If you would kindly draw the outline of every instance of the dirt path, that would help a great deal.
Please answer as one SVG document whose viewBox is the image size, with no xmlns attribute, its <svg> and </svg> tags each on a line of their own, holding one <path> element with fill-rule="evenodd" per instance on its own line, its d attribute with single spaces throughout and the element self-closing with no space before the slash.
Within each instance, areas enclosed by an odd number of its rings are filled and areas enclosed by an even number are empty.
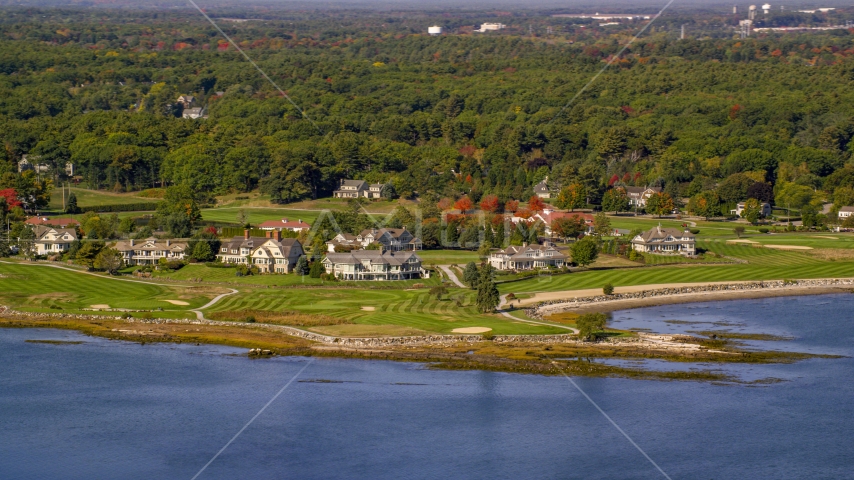
<svg viewBox="0 0 854 480">
<path fill-rule="evenodd" d="M 449 279 L 460 288 L 469 288 L 461 282 L 449 265 L 437 265 L 441 270 L 445 272 Z"/>
</svg>

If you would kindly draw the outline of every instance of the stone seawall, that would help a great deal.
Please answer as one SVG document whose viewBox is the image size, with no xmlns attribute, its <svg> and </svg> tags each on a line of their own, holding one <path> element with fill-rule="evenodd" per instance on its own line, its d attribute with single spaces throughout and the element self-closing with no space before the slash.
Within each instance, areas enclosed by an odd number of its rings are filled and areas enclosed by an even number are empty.
<svg viewBox="0 0 854 480">
<path fill-rule="evenodd" d="M 781 291 L 787 289 L 818 288 L 823 287 L 854 287 L 854 279 L 817 279 L 815 280 L 767 281 L 716 284 L 656 289 L 636 292 L 592 296 L 552 300 L 539 303 L 525 310 L 526 314 L 532 318 L 542 319 L 544 315 L 605 302 L 612 302 L 622 300 L 632 300 L 667 297 L 680 295 L 728 292 L 741 292 L 766 290 Z"/>
<path fill-rule="evenodd" d="M 121 321 L 130 324 L 152 324 L 203 325 L 248 328 L 259 328 L 282 333 L 329 345 L 345 348 L 371 348 L 424 345 L 451 345 L 463 343 L 472 344 L 488 340 L 484 335 L 433 335 L 386 337 L 339 337 L 320 334 L 288 326 L 259 323 L 244 323 L 193 319 L 129 318 L 101 315 L 84 315 L 61 313 L 21 312 L 5 307 L 0 307 L 0 315 L 7 316 L 37 318 L 101 320 Z M 495 335 L 487 338 L 496 343 L 577 343 L 576 337 L 566 334 L 556 335 Z"/>
</svg>

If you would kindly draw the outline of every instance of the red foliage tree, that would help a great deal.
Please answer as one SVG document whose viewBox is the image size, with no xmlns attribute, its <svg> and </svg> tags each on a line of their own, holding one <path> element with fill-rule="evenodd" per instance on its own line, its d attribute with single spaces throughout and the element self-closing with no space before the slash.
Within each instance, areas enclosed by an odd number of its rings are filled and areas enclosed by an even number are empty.
<svg viewBox="0 0 854 480">
<path fill-rule="evenodd" d="M 460 210 L 461 214 L 473 208 L 473 204 L 471 200 L 466 196 L 459 198 L 454 205 L 456 209 Z"/>
<path fill-rule="evenodd" d="M 512 213 L 517 211 L 519 206 L 519 201 L 517 200 L 510 200 L 505 203 L 505 211 L 510 212 Z"/>
<path fill-rule="evenodd" d="M 453 205 L 453 201 L 449 198 L 445 197 L 440 200 L 437 204 L 437 208 L 441 211 L 445 211 L 451 209 Z"/>
<path fill-rule="evenodd" d="M 6 200 L 6 204 L 7 208 L 11 208 L 23 205 L 18 199 L 16 190 L 11 188 L 6 189 L 0 190 L 0 197 L 4 197 Z"/>
<path fill-rule="evenodd" d="M 534 213 L 543 211 L 545 207 L 545 204 L 541 198 L 536 195 L 530 197 L 528 204 L 528 209 Z"/>
<path fill-rule="evenodd" d="M 608 183 L 609 186 L 613 186 L 620 178 L 617 174 L 614 174 L 610 179 Z"/>
<path fill-rule="evenodd" d="M 493 194 L 490 194 L 483 197 L 480 203 L 480 208 L 487 212 L 493 213 L 497 211 L 500 205 L 499 200 L 497 196 Z"/>
</svg>

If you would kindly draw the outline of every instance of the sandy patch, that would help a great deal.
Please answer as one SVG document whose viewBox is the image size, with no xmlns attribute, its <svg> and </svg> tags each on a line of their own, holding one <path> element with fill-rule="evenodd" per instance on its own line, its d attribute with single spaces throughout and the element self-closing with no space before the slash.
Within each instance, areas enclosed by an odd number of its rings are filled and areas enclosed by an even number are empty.
<svg viewBox="0 0 854 480">
<path fill-rule="evenodd" d="M 166 302 L 170 303 L 174 305 L 183 306 L 187 306 L 190 304 L 189 303 L 184 301 L 178 300 L 163 300 Z"/>
<path fill-rule="evenodd" d="M 112 308 L 108 305 L 106 304 L 93 304 L 95 305 L 90 305 L 91 308 L 96 309 L 108 309 Z"/>
<path fill-rule="evenodd" d="M 740 244 L 754 244 L 758 242 L 746 239 L 734 239 L 732 240 L 727 240 L 726 243 L 729 244 L 733 243 Z"/>
<path fill-rule="evenodd" d="M 808 246 L 788 245 L 779 245 L 765 244 L 764 247 L 769 248 L 783 250 L 812 250 L 813 248 Z"/>
<path fill-rule="evenodd" d="M 491 328 L 483 327 L 467 327 L 454 329 L 451 331 L 454 333 L 472 334 L 485 333 L 493 330 Z"/>
<path fill-rule="evenodd" d="M 839 238 L 840 237 L 830 236 L 824 236 L 814 235 L 813 238 L 818 238 L 825 239 L 838 240 Z"/>
<path fill-rule="evenodd" d="M 362 305 L 361 310 L 366 311 L 375 311 L 376 309 L 376 307 L 372 306 L 363 306 Z"/>
</svg>

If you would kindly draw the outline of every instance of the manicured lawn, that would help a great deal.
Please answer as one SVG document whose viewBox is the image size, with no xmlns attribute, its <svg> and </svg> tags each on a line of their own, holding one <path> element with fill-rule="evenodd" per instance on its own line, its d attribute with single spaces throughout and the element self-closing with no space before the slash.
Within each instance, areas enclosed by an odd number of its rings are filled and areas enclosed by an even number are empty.
<svg viewBox="0 0 854 480">
<path fill-rule="evenodd" d="M 70 190 L 74 193 L 79 207 L 87 207 L 112 204 L 125 204 L 150 202 L 152 205 L 152 211 L 159 200 L 150 198 L 140 197 L 132 193 L 122 193 L 118 194 L 109 192 L 72 187 L 66 190 L 66 200 Z M 62 209 L 63 201 L 63 194 L 61 188 L 56 188 L 52 193 L 49 208 L 58 211 Z"/>
<path fill-rule="evenodd" d="M 802 251 L 787 251 L 742 244 L 725 243 L 727 239 L 699 241 L 698 246 L 720 254 L 748 261 L 744 263 L 719 265 L 689 265 L 669 267 L 652 267 L 581 272 L 551 277 L 541 277 L 500 286 L 502 293 L 512 292 L 516 293 L 523 292 L 554 291 L 599 288 L 606 283 L 620 286 L 650 284 L 727 281 L 843 277 L 854 277 L 854 261 L 826 261 Z"/>
<path fill-rule="evenodd" d="M 464 265 L 470 262 L 480 263 L 480 258 L 475 251 L 464 250 L 423 250 L 416 252 L 422 260 L 424 264 L 447 265 L 453 264 Z"/>
<path fill-rule="evenodd" d="M 478 313 L 474 304 L 475 292 L 470 290 L 451 289 L 450 297 L 459 299 L 462 306 L 457 308 L 455 300 L 448 299 L 436 300 L 426 289 L 410 290 L 384 290 L 328 289 L 257 290 L 228 297 L 213 307 L 211 311 L 238 311 L 246 309 L 280 311 L 295 311 L 321 314 L 350 320 L 359 325 L 397 325 L 434 333 L 450 333 L 453 329 L 467 327 L 488 327 L 498 334 L 523 333 L 535 334 L 564 333 L 561 329 L 515 322 L 499 315 L 487 315 Z"/>
<path fill-rule="evenodd" d="M 242 210 L 247 214 L 249 223 L 254 226 L 269 220 L 280 220 L 284 218 L 295 221 L 301 219 L 305 222 L 312 224 L 315 222 L 322 212 L 321 210 L 296 210 L 284 208 L 250 207 L 233 207 L 232 206 L 211 208 L 202 210 L 202 216 L 203 220 L 224 223 L 229 223 L 237 225 L 237 218 L 240 211 Z"/>
<path fill-rule="evenodd" d="M 436 275 L 429 279 L 405 280 L 389 282 L 379 281 L 356 281 L 326 282 L 322 280 L 294 274 L 270 274 L 246 276 L 240 277 L 236 276 L 236 269 L 230 268 L 213 268 L 200 264 L 190 264 L 175 272 L 169 273 L 154 272 L 156 277 L 169 278 L 174 280 L 193 281 L 200 278 L 207 282 L 223 282 L 237 285 L 260 286 L 341 286 L 345 288 L 356 285 L 368 288 L 374 287 L 389 288 L 408 288 L 415 284 L 423 284 L 428 286 L 437 285 L 440 281 Z"/>
<path fill-rule="evenodd" d="M 161 309 L 174 312 L 165 316 L 187 316 L 186 310 L 198 307 L 208 302 L 213 295 L 209 288 L 199 287 L 162 286 L 128 281 L 121 281 L 100 276 L 34 264 L 0 264 L 0 304 L 23 310 L 59 312 L 76 312 L 94 305 L 108 305 L 113 308 L 140 309 Z M 174 300 L 188 303 L 188 306 L 177 306 L 165 301 Z"/>
</svg>

